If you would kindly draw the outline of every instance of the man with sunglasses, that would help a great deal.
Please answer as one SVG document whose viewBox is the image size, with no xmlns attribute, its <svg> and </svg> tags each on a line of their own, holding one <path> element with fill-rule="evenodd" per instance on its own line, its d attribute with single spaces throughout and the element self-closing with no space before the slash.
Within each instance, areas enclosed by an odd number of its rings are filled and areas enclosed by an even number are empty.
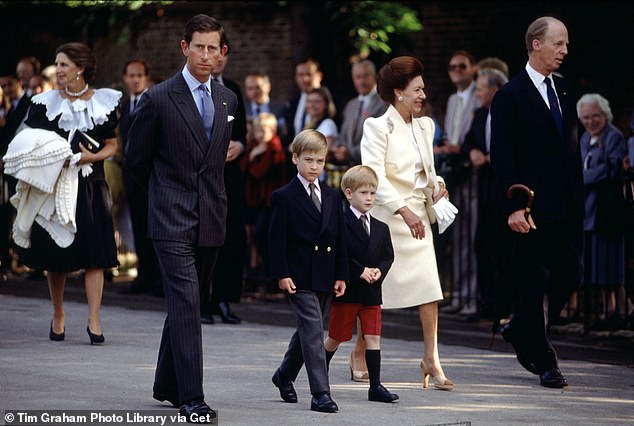
<svg viewBox="0 0 634 426">
<path fill-rule="evenodd" d="M 461 154 L 461 148 L 472 121 L 474 112 L 480 105 L 475 93 L 475 77 L 477 70 L 475 59 L 469 52 L 462 50 L 452 52 L 447 69 L 449 78 L 458 90 L 448 98 L 444 127 L 444 136 L 440 146 L 434 148 L 438 171 L 445 179 L 453 194 L 453 201 L 461 212 L 451 233 L 453 272 L 454 283 L 451 310 L 471 316 L 476 313 L 477 292 L 476 285 L 476 261 L 473 246 L 475 231 L 477 204 L 477 170 L 471 167 L 468 156 Z"/>
</svg>

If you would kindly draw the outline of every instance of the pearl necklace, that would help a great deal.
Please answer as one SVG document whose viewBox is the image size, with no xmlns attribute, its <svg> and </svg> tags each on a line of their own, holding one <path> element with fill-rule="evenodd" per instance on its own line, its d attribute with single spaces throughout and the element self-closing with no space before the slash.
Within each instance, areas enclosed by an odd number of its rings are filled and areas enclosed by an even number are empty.
<svg viewBox="0 0 634 426">
<path fill-rule="evenodd" d="M 80 97 L 88 91 L 89 86 L 87 83 L 84 88 L 78 92 L 71 92 L 68 88 L 68 86 L 67 85 L 64 89 L 66 94 L 72 97 Z"/>
</svg>

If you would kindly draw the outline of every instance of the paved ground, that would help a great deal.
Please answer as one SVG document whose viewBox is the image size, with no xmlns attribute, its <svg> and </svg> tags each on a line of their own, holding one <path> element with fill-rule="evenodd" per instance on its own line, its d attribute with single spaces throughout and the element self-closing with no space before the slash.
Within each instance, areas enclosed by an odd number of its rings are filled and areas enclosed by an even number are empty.
<svg viewBox="0 0 634 426">
<path fill-rule="evenodd" d="M 422 342 L 413 338 L 417 316 L 407 312 L 390 314 L 383 343 L 383 383 L 401 396 L 400 402 L 391 405 L 367 402 L 367 385 L 350 382 L 346 361 L 351 345 L 346 343 L 332 361 L 331 372 L 332 393 L 341 410 L 336 415 L 309 412 L 310 397 L 306 376 L 303 371 L 296 383 L 300 401 L 296 404 L 284 404 L 269 379 L 280 360 L 292 331 L 292 319 L 284 302 L 253 302 L 240 304 L 235 310 L 246 320 L 238 326 L 218 324 L 203 327 L 206 400 L 219 411 L 219 424 L 235 425 L 374 424 L 426 425 L 453 424 L 494 425 L 534 424 L 543 425 L 630 425 L 634 423 L 634 374 L 631 347 L 623 346 L 630 353 L 614 358 L 615 347 L 599 348 L 594 352 L 581 347 L 576 350 L 591 361 L 603 354 L 611 364 L 562 358 L 561 367 L 572 386 L 563 391 L 541 388 L 536 377 L 522 370 L 504 342 L 497 338 L 492 352 L 485 348 L 488 335 L 486 325 L 453 326 L 449 320 L 441 319 L 441 328 L 455 328 L 441 337 L 440 353 L 446 373 L 457 384 L 454 392 L 423 390 L 419 366 Z M 103 326 L 107 340 L 103 347 L 89 346 L 86 330 L 86 306 L 81 301 L 82 291 L 79 285 L 69 285 L 66 307 L 66 341 L 49 342 L 50 302 L 46 299 L 45 283 L 0 283 L 0 410 L 100 410 L 105 413 L 115 410 L 149 410 L 154 414 L 175 415 L 176 410 L 151 399 L 152 380 L 164 315 L 161 311 L 162 300 L 144 296 L 120 296 L 112 285 L 106 293 L 102 310 Z M 573 340 L 561 342 L 570 349 L 581 344 Z M 29 288 L 29 297 L 19 294 Z M 394 331 L 404 329 L 403 336 Z"/>
</svg>

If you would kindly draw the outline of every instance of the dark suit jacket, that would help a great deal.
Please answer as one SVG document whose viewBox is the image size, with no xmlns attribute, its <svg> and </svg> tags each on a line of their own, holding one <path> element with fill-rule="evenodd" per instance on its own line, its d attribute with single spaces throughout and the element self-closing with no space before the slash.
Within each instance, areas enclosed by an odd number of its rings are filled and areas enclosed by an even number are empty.
<svg viewBox="0 0 634 426">
<path fill-rule="evenodd" d="M 505 215 L 526 207 L 526 196 L 514 196 L 510 201 L 506 197 L 506 192 L 510 185 L 518 183 L 526 185 L 536 193 L 531 214 L 538 228 L 541 223 L 557 223 L 571 216 L 581 226 L 583 215 L 583 191 L 580 150 L 577 135 L 577 122 L 574 96 L 569 83 L 555 75 L 554 80 L 562 111 L 564 136 L 562 141 L 550 111 L 527 72 L 524 70 L 496 93 L 492 104 L 491 141 L 491 158 L 503 211 Z"/>
<path fill-rule="evenodd" d="M 233 92 L 212 80 L 212 97 L 215 108 L 214 125 L 211 142 L 207 138 L 197 106 L 180 71 L 175 76 L 151 88 L 140 99 L 128 136 L 130 142 L 126 163 L 136 181 L 148 191 L 148 237 L 152 239 L 185 242 L 207 247 L 220 246 L 224 243 L 227 202 L 223 174 L 228 144 L 233 125 L 227 120 L 229 115 L 236 115 L 237 100 Z"/>
<path fill-rule="evenodd" d="M 381 287 L 382 283 L 394 260 L 394 255 L 389 228 L 385 223 L 371 216 L 369 237 L 365 231 L 362 224 L 349 207 L 345 207 L 345 216 L 348 261 L 350 276 L 350 280 L 347 284 L 345 294 L 339 298 L 335 298 L 334 302 L 359 303 L 365 305 L 378 305 L 382 304 Z M 381 277 L 379 281 L 371 284 L 364 280 L 359 278 L 365 267 L 381 269 Z"/>
<path fill-rule="evenodd" d="M 5 155 L 9 144 L 14 137 L 18 129 L 24 120 L 31 104 L 30 96 L 29 98 L 25 93 L 20 99 L 16 107 L 11 109 L 7 112 L 5 128 L 0 129 L 1 156 Z"/>
<path fill-rule="evenodd" d="M 468 158 L 471 150 L 476 149 L 480 150 L 482 153 L 487 154 L 486 147 L 485 131 L 486 127 L 486 122 L 489 110 L 485 107 L 480 107 L 474 112 L 474 116 L 470 128 L 465 137 L 461 150 L 462 155 Z"/>
<path fill-rule="evenodd" d="M 298 290 L 333 292 L 335 280 L 348 280 L 348 265 L 343 214 L 340 195 L 337 191 L 321 184 L 321 192 L 322 213 L 320 214 L 296 175 L 289 183 L 272 193 L 269 231 L 270 275 L 276 281 L 290 276 Z"/>
<path fill-rule="evenodd" d="M 121 103 L 120 110 L 119 127 L 119 131 L 122 147 L 122 151 L 124 154 L 126 153 L 127 137 L 129 129 L 131 123 L 130 106 L 130 102 L 129 98 Z"/>
</svg>

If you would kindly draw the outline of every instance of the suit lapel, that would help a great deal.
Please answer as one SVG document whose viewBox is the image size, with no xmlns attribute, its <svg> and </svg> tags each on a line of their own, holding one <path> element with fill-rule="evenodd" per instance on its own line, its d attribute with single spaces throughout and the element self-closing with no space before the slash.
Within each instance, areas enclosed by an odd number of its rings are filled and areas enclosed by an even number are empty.
<svg viewBox="0 0 634 426">
<path fill-rule="evenodd" d="M 542 119 L 548 122 L 553 132 L 557 135 L 557 139 L 561 140 L 558 129 L 550 110 L 539 92 L 530 78 L 526 70 L 522 70 L 521 89 L 526 95 L 527 100 L 535 105 L 542 116 Z"/>
<path fill-rule="evenodd" d="M 180 73 L 173 78 L 173 83 L 169 95 L 186 125 L 190 128 L 198 146 L 203 153 L 207 152 L 209 145 L 205 132 L 204 125 L 202 119 L 194 101 L 188 86 Z"/>
<path fill-rule="evenodd" d="M 227 100 L 221 95 L 221 85 L 212 79 L 212 99 L 215 111 L 213 128 L 212 133 L 211 146 L 220 143 L 222 137 L 224 132 L 222 131 L 228 123 Z"/>
<path fill-rule="evenodd" d="M 335 207 L 340 207 L 340 204 L 336 202 L 335 198 L 337 193 L 334 191 L 327 191 L 324 184 L 320 184 L 321 194 L 321 204 L 322 208 L 321 217 L 321 223 L 320 234 L 324 231 L 327 226 L 329 222 L 331 213 Z"/>
<path fill-rule="evenodd" d="M 371 232 L 369 238 L 369 242 L 367 252 L 368 253 L 376 252 L 379 241 L 381 241 L 381 229 L 378 224 L 376 219 L 370 216 L 370 226 Z"/>
<path fill-rule="evenodd" d="M 367 245 L 368 239 L 368 235 L 364 229 L 360 221 L 355 215 L 349 207 L 346 207 L 346 213 L 347 219 L 350 224 L 349 228 L 352 232 L 352 233 L 362 244 Z"/>
<path fill-rule="evenodd" d="M 302 184 L 296 176 L 291 182 L 291 188 L 294 193 L 294 198 L 300 206 L 300 207 L 304 209 L 309 216 L 318 221 L 321 219 L 320 215 L 316 208 L 313 204 L 305 189 Z M 322 212 L 324 203 L 323 200 L 323 190 L 322 193 Z"/>
<path fill-rule="evenodd" d="M 569 107 L 575 103 L 569 101 L 570 96 L 569 91 L 566 84 L 566 81 L 554 75 L 555 89 L 557 93 L 558 98 L 562 113 L 563 121 L 564 137 L 570 134 L 571 128 L 571 124 L 575 121 L 568 118 L 575 115 L 576 112 Z"/>
</svg>

